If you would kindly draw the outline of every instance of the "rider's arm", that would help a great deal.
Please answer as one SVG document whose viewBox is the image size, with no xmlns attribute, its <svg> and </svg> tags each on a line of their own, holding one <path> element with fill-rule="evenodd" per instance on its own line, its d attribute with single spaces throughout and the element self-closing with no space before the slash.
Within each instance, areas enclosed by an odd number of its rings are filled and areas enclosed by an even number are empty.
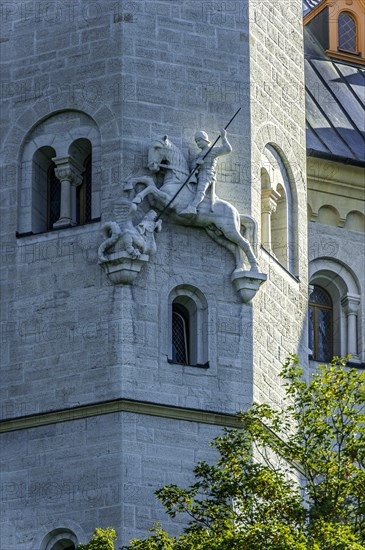
<svg viewBox="0 0 365 550">
<path fill-rule="evenodd" d="M 229 142 L 227 138 L 227 133 L 225 129 L 221 129 L 220 133 L 221 135 L 222 146 L 215 148 L 214 147 L 215 156 L 219 156 L 231 153 L 232 151 L 232 147 Z"/>
</svg>

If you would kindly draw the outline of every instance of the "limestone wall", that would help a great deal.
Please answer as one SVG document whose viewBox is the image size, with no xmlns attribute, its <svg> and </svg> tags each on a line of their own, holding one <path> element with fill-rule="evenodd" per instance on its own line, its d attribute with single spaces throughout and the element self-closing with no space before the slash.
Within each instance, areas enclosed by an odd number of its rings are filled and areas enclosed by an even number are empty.
<svg viewBox="0 0 365 550">
<path fill-rule="evenodd" d="M 272 161 L 263 153 L 267 144 L 281 160 L 292 202 L 292 225 L 290 235 L 292 254 L 292 266 L 287 273 L 275 258 L 275 254 L 262 253 L 261 264 L 263 270 L 269 274 L 268 280 L 253 302 L 254 376 L 254 399 L 274 403 L 280 402 L 280 383 L 277 375 L 288 354 L 295 353 L 300 355 L 303 368 L 307 362 L 307 336 L 305 323 L 307 292 L 307 244 L 304 86 L 303 61 L 302 24 L 301 15 L 302 2 L 252 2 L 250 9 L 251 130 L 252 134 L 252 213 L 259 223 L 258 232 L 262 242 L 262 190 L 261 169 L 265 168 L 271 176 L 270 186 L 275 190 L 279 180 Z"/>
<path fill-rule="evenodd" d="M 288 352 L 306 352 L 303 324 L 306 295 L 306 252 L 303 81 L 301 41 L 301 2 L 215 3 L 185 0 L 122 2 L 91 2 L 76 1 L 71 5 L 16 2 L 6 3 L 3 20 L 4 121 L 4 159 L 2 196 L 3 274 L 2 340 L 3 358 L 3 417 L 9 419 L 124 398 L 232 414 L 250 404 L 253 399 L 279 401 L 280 395 L 277 373 Z M 241 105 L 242 110 L 228 131 L 234 152 L 220 161 L 217 194 L 233 203 L 241 213 L 254 215 L 260 227 L 260 171 L 264 147 L 271 142 L 284 155 L 294 200 L 296 273 L 289 274 L 258 246 L 261 268 L 269 277 L 251 306 L 242 304 L 232 285 L 233 256 L 209 238 L 203 230 L 179 227 L 164 220 L 162 232 L 156 236 L 158 250 L 132 286 L 113 286 L 97 263 L 101 223 L 115 218 L 115 209 L 124 197 L 121 184 L 131 175 L 145 172 L 149 140 L 165 134 L 191 158 L 196 152 L 192 137 L 199 128 L 214 138 Z M 155 515 L 152 491 L 167 481 L 188 482 L 196 459 L 209 454 L 207 443 L 217 430 L 191 423 L 136 417 L 132 442 L 123 423 L 110 424 L 107 416 L 6 434 L 10 454 L 5 456 L 7 492 L 18 491 L 18 483 L 26 483 L 26 489 L 56 479 L 66 484 L 97 483 L 100 499 L 78 494 L 70 508 L 67 495 L 39 502 L 10 494 L 4 500 L 9 521 L 3 545 L 7 548 L 39 548 L 43 536 L 67 519 L 69 528 L 89 536 L 96 525 L 113 523 L 126 539 L 147 529 Z M 100 135 L 100 162 L 94 166 L 93 178 L 98 187 L 101 218 L 87 225 L 28 236 L 22 221 L 32 199 L 31 189 L 24 184 L 24 170 L 30 169 L 23 157 L 28 142 L 45 144 L 37 133 L 38 124 L 54 114 L 54 137 L 74 130 L 75 110 L 91 117 Z M 209 353 L 209 369 L 168 363 L 168 294 L 179 284 L 198 288 L 208 304 L 205 336 Z M 129 495 L 124 483 L 144 487 L 138 496 Z M 164 456 L 163 477 L 157 471 Z M 115 496 L 114 487 L 125 487 Z"/>
<path fill-rule="evenodd" d="M 2 548 L 9 550 L 37 550 L 42 548 L 47 535 L 57 529 L 68 529 L 76 535 L 78 543 L 89 541 L 96 526 L 114 526 L 117 532 L 119 544 L 127 544 L 133 536 L 146 536 L 154 521 L 162 521 L 171 533 L 178 533 L 182 527 L 181 518 L 174 522 L 169 522 L 161 505 L 154 495 L 156 488 L 169 483 L 177 483 L 187 487 L 192 481 L 192 465 L 203 458 L 213 460 L 214 452 L 209 449 L 209 442 L 220 431 L 212 426 L 189 422 L 183 422 L 132 414 L 113 414 L 77 421 L 72 419 L 68 422 L 1 435 L 4 464 L 2 471 L 1 499 L 2 503 L 1 528 Z"/>
</svg>

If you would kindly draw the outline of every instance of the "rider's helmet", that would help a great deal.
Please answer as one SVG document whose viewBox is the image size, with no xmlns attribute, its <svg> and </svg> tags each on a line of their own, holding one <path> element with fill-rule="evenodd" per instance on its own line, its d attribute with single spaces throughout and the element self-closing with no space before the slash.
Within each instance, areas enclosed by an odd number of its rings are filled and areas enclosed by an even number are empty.
<svg viewBox="0 0 365 550">
<path fill-rule="evenodd" d="M 210 141 L 207 133 L 203 131 L 197 131 L 194 136 L 195 140 L 199 138 L 203 140 L 209 144 L 210 144 Z"/>
</svg>

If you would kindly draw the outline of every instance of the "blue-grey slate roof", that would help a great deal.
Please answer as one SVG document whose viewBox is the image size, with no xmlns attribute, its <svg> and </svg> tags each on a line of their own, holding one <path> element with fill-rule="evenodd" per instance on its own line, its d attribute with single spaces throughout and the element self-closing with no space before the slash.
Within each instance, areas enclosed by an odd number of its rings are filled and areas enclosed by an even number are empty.
<svg viewBox="0 0 365 550">
<path fill-rule="evenodd" d="M 309 156 L 319 156 L 353 164 L 365 165 L 365 71 L 361 66 L 332 59 L 326 56 L 310 30 L 306 27 L 304 32 L 305 38 L 305 64 L 306 98 L 307 150 Z"/>
<path fill-rule="evenodd" d="M 308 14 L 311 10 L 317 6 L 322 0 L 303 0 L 303 14 L 304 16 Z"/>
</svg>

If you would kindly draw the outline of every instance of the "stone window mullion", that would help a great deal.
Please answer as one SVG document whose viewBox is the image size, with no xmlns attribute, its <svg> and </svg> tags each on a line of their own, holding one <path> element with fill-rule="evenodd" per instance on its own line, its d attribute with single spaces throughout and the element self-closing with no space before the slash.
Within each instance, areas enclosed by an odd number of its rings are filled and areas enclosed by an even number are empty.
<svg viewBox="0 0 365 550">
<path fill-rule="evenodd" d="M 52 159 L 56 166 L 55 173 L 61 184 L 61 194 L 60 215 L 58 220 L 53 224 L 53 228 L 58 228 L 69 227 L 77 224 L 76 205 L 76 187 L 82 184 L 82 174 L 84 169 L 75 159 L 70 156 L 66 156 L 64 157 L 57 157 Z"/>
<path fill-rule="evenodd" d="M 357 340 L 357 325 L 358 319 L 357 319 L 360 303 L 360 297 L 349 293 L 342 298 L 341 302 L 344 312 L 346 316 L 347 334 L 347 354 L 350 354 L 355 361 L 358 359 Z"/>
</svg>

